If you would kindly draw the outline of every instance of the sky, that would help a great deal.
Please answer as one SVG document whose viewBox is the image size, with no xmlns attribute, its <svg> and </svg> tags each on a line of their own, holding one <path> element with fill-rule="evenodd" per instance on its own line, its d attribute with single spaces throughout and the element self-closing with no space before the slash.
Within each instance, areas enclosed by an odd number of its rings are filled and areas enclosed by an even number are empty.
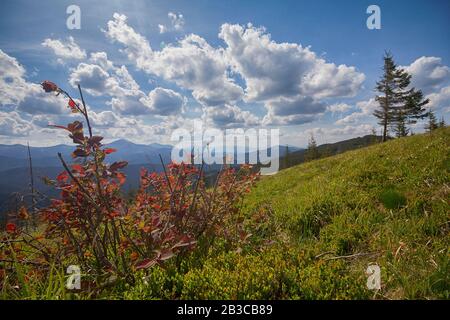
<svg viewBox="0 0 450 320">
<path fill-rule="evenodd" d="M 4 1 L 0 2 L 0 143 L 45 146 L 69 142 L 65 132 L 50 128 L 48 124 L 66 124 L 79 118 L 80 114 L 71 114 L 64 98 L 43 92 L 39 85 L 42 80 L 51 80 L 76 97 L 78 82 L 82 86 L 96 133 L 104 136 L 106 142 L 124 138 L 137 143 L 170 143 L 171 132 L 178 128 L 190 128 L 195 121 L 201 121 L 205 127 L 222 129 L 275 128 L 281 130 L 280 143 L 304 147 L 312 133 L 320 145 L 381 131 L 372 113 L 376 107 L 374 86 L 381 73 L 385 50 L 392 53 L 397 64 L 412 75 L 411 85 L 423 91 L 437 117 L 450 122 L 450 1 L 320 1 L 214 1 L 210 0 L 172 1 Z M 367 7 L 378 4 L 381 14 L 381 29 L 369 29 L 366 24 L 368 18 Z M 80 7 L 80 29 L 68 29 L 66 22 L 70 15 L 66 11 L 71 4 Z M 423 121 L 410 128 L 416 133 L 423 131 Z"/>
</svg>

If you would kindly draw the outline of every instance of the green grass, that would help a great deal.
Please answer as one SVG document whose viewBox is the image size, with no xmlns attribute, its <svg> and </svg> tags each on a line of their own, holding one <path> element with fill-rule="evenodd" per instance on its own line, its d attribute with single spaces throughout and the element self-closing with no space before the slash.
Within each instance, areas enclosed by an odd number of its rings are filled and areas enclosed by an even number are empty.
<svg viewBox="0 0 450 320">
<path fill-rule="evenodd" d="M 369 263 L 378 263 L 381 268 L 382 289 L 376 296 L 382 298 L 449 298 L 450 281 L 449 254 L 449 239 L 450 147 L 450 127 L 427 134 L 398 139 L 359 150 L 289 168 L 272 177 L 264 178 L 247 200 L 247 210 L 251 211 L 263 204 L 272 208 L 276 225 L 281 225 L 286 232 L 289 246 L 297 251 L 316 255 L 331 251 L 330 256 L 349 255 L 357 253 L 369 254 L 352 259 L 343 257 L 347 275 L 356 279 L 361 276 Z M 312 259 L 307 264 L 315 273 L 320 272 L 317 268 L 325 263 L 324 270 L 333 274 L 333 266 L 327 261 Z M 350 298 L 357 298 L 349 286 L 348 291 Z M 317 290 L 319 298 L 321 291 L 328 290 L 325 285 Z"/>
<path fill-rule="evenodd" d="M 259 210 L 268 211 L 271 215 L 266 227 L 253 233 L 254 244 L 239 254 L 226 252 L 219 256 L 212 256 L 200 267 L 191 269 L 184 278 L 182 294 L 185 298 L 342 299 L 448 299 L 450 287 L 449 249 L 450 139 L 450 127 L 427 134 L 398 139 L 381 144 L 300 165 L 284 170 L 273 176 L 262 178 L 245 202 L 245 211 L 249 214 Z M 381 290 L 377 292 L 367 290 L 365 270 L 373 262 L 381 267 Z M 257 247 L 258 237 L 269 237 L 275 242 L 269 246 Z M 341 257 L 356 254 L 355 258 Z"/>
<path fill-rule="evenodd" d="M 252 235 L 241 247 L 230 249 L 220 241 L 204 256 L 190 256 L 177 267 L 171 262 L 164 267 L 153 268 L 148 274 L 140 273 L 134 286 L 123 283 L 104 291 L 95 298 L 156 299 L 418 299 L 450 299 L 449 237 L 450 151 L 450 128 L 443 128 L 432 133 L 403 138 L 303 164 L 284 170 L 273 176 L 263 177 L 244 202 L 244 212 L 247 217 L 246 224 Z M 87 298 L 82 295 L 72 295 L 59 291 L 62 275 L 56 273 L 51 283 L 39 284 L 37 294 L 28 284 L 21 298 Z M 365 271 L 368 265 L 376 263 L 381 267 L 381 290 L 375 292 L 367 289 Z M 255 216 L 263 217 L 256 223 Z"/>
</svg>

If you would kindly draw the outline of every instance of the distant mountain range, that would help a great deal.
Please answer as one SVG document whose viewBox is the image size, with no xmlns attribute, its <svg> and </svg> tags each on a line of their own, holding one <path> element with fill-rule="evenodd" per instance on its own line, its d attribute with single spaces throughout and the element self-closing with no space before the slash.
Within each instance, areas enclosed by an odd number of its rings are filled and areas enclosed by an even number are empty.
<svg viewBox="0 0 450 320">
<path fill-rule="evenodd" d="M 0 145 L 0 221 L 4 217 L 4 213 L 9 210 L 13 210 L 19 201 L 20 197 L 29 202 L 29 184 L 30 180 L 27 145 Z M 137 188 L 139 184 L 139 177 L 140 169 L 144 167 L 151 171 L 162 172 L 162 167 L 159 156 L 160 154 L 165 164 L 170 162 L 172 146 L 154 143 L 149 145 L 137 144 L 121 139 L 104 146 L 117 149 L 117 151 L 107 156 L 107 162 L 126 160 L 129 164 L 123 170 L 127 177 L 123 190 L 126 192 Z M 57 145 L 50 147 L 30 147 L 32 157 L 35 189 L 50 198 L 58 196 L 58 190 L 44 184 L 41 178 L 46 177 L 54 179 L 63 169 L 57 155 L 58 151 L 70 162 L 74 146 L 62 145 Z M 369 135 L 335 143 L 318 146 L 318 152 L 323 156 L 328 156 L 369 145 L 381 138 Z M 304 162 L 306 150 L 292 146 L 279 146 L 280 164 L 280 170 L 288 167 Z M 212 165 L 205 168 L 207 179 L 213 181 L 221 165 Z M 49 200 L 44 200 L 41 205 L 47 204 Z M 248 153 L 245 158 L 248 159 Z"/>
<path fill-rule="evenodd" d="M 121 139 L 105 145 L 105 147 L 115 148 L 118 151 L 108 155 L 107 160 L 109 162 L 124 160 L 128 161 L 128 165 L 123 171 L 127 176 L 127 180 L 124 186 L 124 190 L 128 190 L 137 188 L 139 183 L 139 176 L 140 168 L 144 167 L 151 171 L 162 172 L 162 166 L 159 156 L 160 154 L 165 164 L 169 164 L 173 146 L 155 143 L 147 145 L 134 143 L 127 140 Z M 29 183 L 30 179 L 29 168 L 28 151 L 27 146 L 18 144 L 12 145 L 0 145 L 0 213 L 8 210 L 14 207 L 17 199 L 16 194 L 25 195 L 29 192 Z M 71 161 L 71 154 L 74 150 L 74 146 L 64 145 L 57 145 L 49 147 L 30 147 L 33 166 L 33 172 L 35 183 L 35 188 L 40 192 L 50 197 L 57 196 L 58 191 L 44 184 L 41 178 L 46 177 L 53 179 L 63 170 L 57 155 L 60 152 L 67 161 Z M 279 151 L 281 157 L 286 153 L 286 146 L 279 146 Z M 289 152 L 297 151 L 301 149 L 295 147 L 289 146 Z M 219 166 L 208 166 L 208 170 L 213 171 L 217 170 Z"/>
</svg>

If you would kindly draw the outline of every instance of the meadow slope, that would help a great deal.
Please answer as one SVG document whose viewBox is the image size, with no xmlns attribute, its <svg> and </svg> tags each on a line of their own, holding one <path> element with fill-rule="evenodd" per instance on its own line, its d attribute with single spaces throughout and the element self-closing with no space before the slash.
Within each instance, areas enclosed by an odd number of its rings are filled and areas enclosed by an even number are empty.
<svg viewBox="0 0 450 320">
<path fill-rule="evenodd" d="M 244 221 L 247 232 L 240 243 L 232 246 L 217 238 L 207 250 L 199 250 L 184 257 L 171 259 L 162 267 L 156 266 L 144 271 L 138 271 L 133 285 L 122 282 L 107 286 L 93 294 L 73 293 L 64 289 L 64 273 L 53 274 L 45 283 L 27 283 L 24 289 L 13 295 L 9 292 L 1 292 L 1 298 L 50 299 L 84 299 L 88 298 L 113 299 L 375 299 L 450 299 L 449 238 L 450 152 L 450 128 L 442 128 L 432 133 L 397 139 L 292 167 L 272 176 L 262 177 L 250 194 L 244 198 L 240 222 Z M 381 289 L 377 291 L 366 289 L 368 264 L 378 264 L 381 269 Z"/>
<path fill-rule="evenodd" d="M 450 128 L 443 128 L 432 133 L 397 139 L 384 143 L 303 164 L 284 170 L 273 176 L 263 178 L 244 202 L 249 228 L 259 216 L 263 223 L 255 227 L 247 245 L 240 249 L 211 256 L 196 267 L 192 266 L 178 283 L 179 294 L 185 298 L 256 298 L 279 299 L 448 299 L 450 286 L 449 252 L 450 136 Z M 381 269 L 381 290 L 375 292 L 367 289 L 366 267 L 370 264 L 378 264 Z M 154 293 L 162 297 L 158 288 Z"/>
</svg>

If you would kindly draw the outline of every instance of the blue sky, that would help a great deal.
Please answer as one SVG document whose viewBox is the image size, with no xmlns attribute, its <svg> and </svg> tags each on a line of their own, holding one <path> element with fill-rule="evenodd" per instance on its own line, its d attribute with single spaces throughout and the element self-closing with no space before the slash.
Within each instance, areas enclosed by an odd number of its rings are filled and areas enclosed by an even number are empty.
<svg viewBox="0 0 450 320">
<path fill-rule="evenodd" d="M 74 85 L 78 81 L 88 91 L 86 97 L 99 131 L 109 140 L 124 138 L 141 143 L 168 142 L 172 130 L 200 118 L 206 125 L 221 128 L 277 127 L 282 131 L 281 142 L 304 147 L 312 132 L 320 143 L 331 142 L 370 133 L 372 127 L 379 129 L 372 114 L 375 81 L 380 77 L 383 52 L 390 49 L 398 65 L 405 67 L 413 76 L 413 83 L 431 99 L 430 107 L 449 122 L 450 102 L 450 3 L 446 1 L 194 1 L 2 1 L 0 5 L 0 76 L 0 143 L 29 143 L 36 145 L 49 145 L 64 142 L 64 133 L 55 133 L 47 128 L 48 123 L 71 121 L 75 116 L 64 110 L 64 102 L 41 94 L 32 84 L 48 78 L 75 93 Z M 81 8 L 81 30 L 69 30 L 66 26 L 66 8 L 73 3 Z M 373 3 L 381 8 L 381 30 L 369 30 L 366 26 L 366 8 Z M 411 130 L 419 133 L 424 125 L 420 123 Z"/>
</svg>

